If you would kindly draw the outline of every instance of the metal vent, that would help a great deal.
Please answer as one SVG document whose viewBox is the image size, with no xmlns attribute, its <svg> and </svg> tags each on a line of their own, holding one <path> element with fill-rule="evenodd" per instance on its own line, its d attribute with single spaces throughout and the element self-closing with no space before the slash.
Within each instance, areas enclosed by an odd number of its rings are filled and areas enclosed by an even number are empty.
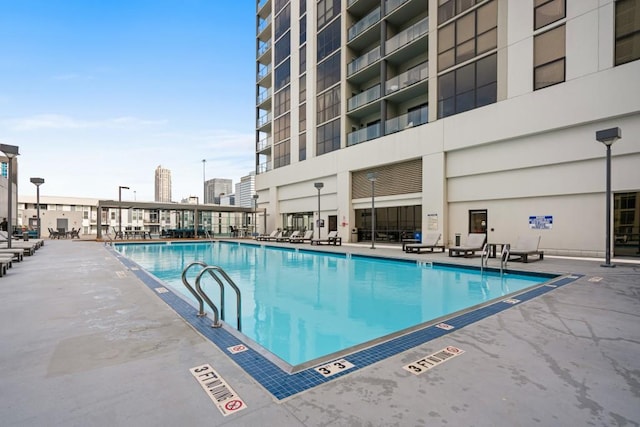
<svg viewBox="0 0 640 427">
<path fill-rule="evenodd" d="M 375 196 L 389 196 L 422 192 L 422 159 L 417 159 L 406 162 L 381 166 L 359 171 L 352 172 L 352 198 L 355 199 L 371 197 L 371 183 L 367 178 L 368 172 L 377 172 L 378 175 L 375 184 Z"/>
</svg>

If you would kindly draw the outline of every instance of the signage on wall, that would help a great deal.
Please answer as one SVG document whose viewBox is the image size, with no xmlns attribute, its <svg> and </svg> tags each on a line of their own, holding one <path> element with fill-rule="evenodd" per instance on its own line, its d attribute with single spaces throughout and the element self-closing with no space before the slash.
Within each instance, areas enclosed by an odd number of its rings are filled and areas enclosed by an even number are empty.
<svg viewBox="0 0 640 427">
<path fill-rule="evenodd" d="M 436 213 L 430 213 L 428 214 L 427 215 L 427 226 L 428 230 L 433 231 L 437 231 L 438 229 L 438 214 Z"/>
<path fill-rule="evenodd" d="M 552 229 L 553 225 L 553 216 L 529 216 L 529 225 L 530 229 Z"/>
</svg>

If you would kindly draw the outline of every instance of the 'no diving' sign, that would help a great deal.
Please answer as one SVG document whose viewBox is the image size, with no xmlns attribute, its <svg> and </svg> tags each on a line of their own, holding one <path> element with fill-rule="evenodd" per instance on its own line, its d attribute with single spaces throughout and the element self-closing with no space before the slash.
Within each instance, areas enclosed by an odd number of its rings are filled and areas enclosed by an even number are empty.
<svg viewBox="0 0 640 427">
<path fill-rule="evenodd" d="M 208 364 L 204 364 L 190 369 L 190 371 L 223 415 L 226 416 L 244 409 L 248 406 L 216 371 Z"/>
</svg>

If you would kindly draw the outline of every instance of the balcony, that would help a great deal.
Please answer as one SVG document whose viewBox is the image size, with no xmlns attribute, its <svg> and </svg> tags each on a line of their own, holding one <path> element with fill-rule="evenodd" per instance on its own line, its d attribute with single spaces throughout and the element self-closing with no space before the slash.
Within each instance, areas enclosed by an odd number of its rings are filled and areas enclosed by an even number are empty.
<svg viewBox="0 0 640 427">
<path fill-rule="evenodd" d="M 267 150 L 270 149 L 271 145 L 272 139 L 271 137 L 264 137 L 264 138 L 258 141 L 257 142 L 256 147 L 256 151 L 258 152 L 262 152 Z"/>
<path fill-rule="evenodd" d="M 259 35 L 268 28 L 270 27 L 272 20 L 271 14 L 265 18 L 263 20 L 261 17 L 258 24 L 257 33 Z"/>
<path fill-rule="evenodd" d="M 258 66 L 257 79 L 258 84 L 262 86 L 270 86 L 270 81 L 268 82 L 263 81 L 269 76 L 272 70 L 272 68 L 271 64 L 266 65 L 264 64 L 259 64 Z"/>
<path fill-rule="evenodd" d="M 347 67 L 347 75 L 350 76 L 354 74 L 372 64 L 380 59 L 381 55 L 380 50 L 380 45 L 362 56 L 357 58 L 349 63 Z"/>
<path fill-rule="evenodd" d="M 362 19 L 348 29 L 348 41 L 350 42 L 376 23 L 380 21 L 381 15 L 380 7 L 379 6 Z"/>
<path fill-rule="evenodd" d="M 385 135 L 393 133 L 416 126 L 428 123 L 428 106 L 424 106 L 417 110 L 411 111 L 407 113 L 385 121 Z"/>
<path fill-rule="evenodd" d="M 265 42 L 263 41 L 259 41 L 259 43 L 257 51 L 257 57 L 259 58 L 266 54 L 270 49 L 271 47 L 271 40 L 269 40 Z"/>
<path fill-rule="evenodd" d="M 407 45 L 428 33 L 428 17 L 427 17 L 404 30 L 385 42 L 385 51 L 387 55 Z"/>
<path fill-rule="evenodd" d="M 265 173 L 271 170 L 272 169 L 271 162 L 269 161 L 267 161 L 256 166 L 256 174 L 260 174 Z"/>
<path fill-rule="evenodd" d="M 428 62 L 425 62 L 416 66 L 397 76 L 386 81 L 385 86 L 385 95 L 387 95 L 403 89 L 416 83 L 428 79 Z"/>
<path fill-rule="evenodd" d="M 378 84 L 355 96 L 349 98 L 348 103 L 348 111 L 351 111 L 376 100 L 381 97 L 381 86 L 382 85 Z"/>
<path fill-rule="evenodd" d="M 380 122 L 354 132 L 349 133 L 347 136 L 347 146 L 351 146 L 373 139 L 377 138 L 381 136 L 381 131 Z"/>
<path fill-rule="evenodd" d="M 258 94 L 257 99 L 257 105 L 260 105 L 271 98 L 272 94 L 272 92 L 271 88 L 261 90 Z"/>
<path fill-rule="evenodd" d="M 270 112 L 265 112 L 259 116 L 257 120 L 257 128 L 262 128 L 271 123 L 272 117 L 272 116 Z"/>
<path fill-rule="evenodd" d="M 269 9 L 264 9 L 266 5 L 270 3 L 270 0 L 258 0 L 257 5 L 257 10 L 259 14 L 264 12 L 263 9 L 267 11 L 267 13 Z"/>
</svg>

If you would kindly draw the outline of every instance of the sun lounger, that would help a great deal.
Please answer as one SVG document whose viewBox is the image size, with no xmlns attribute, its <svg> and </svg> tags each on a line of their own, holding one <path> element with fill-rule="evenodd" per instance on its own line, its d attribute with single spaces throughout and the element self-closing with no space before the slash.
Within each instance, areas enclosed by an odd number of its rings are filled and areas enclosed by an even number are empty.
<svg viewBox="0 0 640 427">
<path fill-rule="evenodd" d="M 14 256 L 14 260 L 18 261 L 18 262 L 23 260 L 24 252 L 25 251 L 21 248 L 0 248 L 0 255 L 5 255 L 9 254 Z"/>
<path fill-rule="evenodd" d="M 326 239 L 312 239 L 310 243 L 312 245 L 331 244 L 337 246 L 337 245 L 341 245 L 342 242 L 341 237 L 338 236 L 338 232 L 336 231 L 330 231 Z"/>
<path fill-rule="evenodd" d="M 11 254 L 3 254 L 5 255 L 0 255 L 0 277 L 4 276 L 7 272 L 8 268 L 12 267 L 13 258 Z"/>
<path fill-rule="evenodd" d="M 311 241 L 313 236 L 313 230 L 307 230 L 303 236 L 299 235 L 295 237 L 291 236 L 289 240 L 290 243 L 302 243 L 307 241 Z"/>
<path fill-rule="evenodd" d="M 297 237 L 300 233 L 300 231 L 293 231 L 291 235 L 281 235 L 275 239 L 277 243 L 278 242 L 289 242 L 291 237 Z"/>
<path fill-rule="evenodd" d="M 255 240 L 263 241 L 267 240 L 271 238 L 275 238 L 276 236 L 279 232 L 278 230 L 274 230 L 270 233 L 272 234 L 262 234 L 255 237 Z"/>
<path fill-rule="evenodd" d="M 516 242 L 509 250 L 509 261 L 520 261 L 524 263 L 530 262 L 529 256 L 534 255 L 539 256 L 531 261 L 543 260 L 544 252 L 539 250 L 539 245 L 541 236 L 519 236 Z"/>
<path fill-rule="evenodd" d="M 277 241 L 282 238 L 282 234 L 284 234 L 280 231 L 277 231 L 275 235 L 273 236 L 267 236 L 260 240 L 267 241 Z"/>
<path fill-rule="evenodd" d="M 435 249 L 440 249 L 443 253 L 445 249 L 444 245 L 438 245 L 441 235 L 440 233 L 427 233 L 421 243 L 408 244 L 404 245 L 405 252 L 410 253 L 421 253 L 423 249 L 433 253 Z"/>
<path fill-rule="evenodd" d="M 475 255 L 475 251 L 481 251 L 483 248 L 486 239 L 486 235 L 483 233 L 470 233 L 468 236 L 464 245 L 457 246 L 453 246 L 449 248 L 449 257 L 458 256 L 462 256 L 466 257 Z"/>
</svg>

